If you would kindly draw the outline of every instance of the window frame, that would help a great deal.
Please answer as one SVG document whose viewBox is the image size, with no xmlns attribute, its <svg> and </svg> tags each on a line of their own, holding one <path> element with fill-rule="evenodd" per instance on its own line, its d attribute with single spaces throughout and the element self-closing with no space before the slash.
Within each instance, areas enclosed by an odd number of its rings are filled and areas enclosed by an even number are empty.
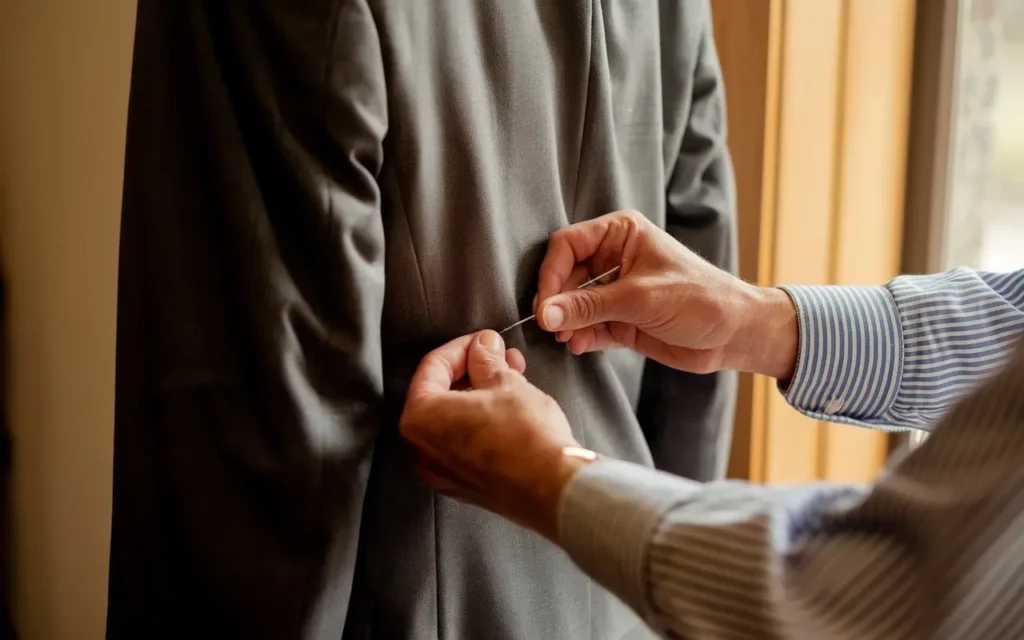
<svg viewBox="0 0 1024 640">
<path fill-rule="evenodd" d="M 909 131 L 902 260 L 901 273 L 931 273 L 943 270 L 952 175 L 952 150 L 955 139 L 955 117 L 957 104 L 958 50 L 962 5 L 962 0 L 931 0 L 917 3 L 915 22 L 914 66 L 911 93 L 911 119 Z M 890 435 L 890 451 L 923 442 L 924 434 L 914 433 Z"/>
<path fill-rule="evenodd" d="M 957 61 L 961 0 L 930 0 L 917 3 L 915 34 L 914 69 L 911 100 L 912 119 L 910 123 L 902 266 L 903 273 L 928 273 L 942 270 L 952 166 L 952 147 L 955 137 Z"/>
</svg>

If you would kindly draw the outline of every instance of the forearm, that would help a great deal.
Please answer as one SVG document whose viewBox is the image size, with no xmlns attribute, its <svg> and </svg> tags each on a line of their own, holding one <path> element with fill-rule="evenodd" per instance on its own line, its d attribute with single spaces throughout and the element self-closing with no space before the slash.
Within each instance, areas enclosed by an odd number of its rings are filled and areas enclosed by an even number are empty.
<svg viewBox="0 0 1024 640">
<path fill-rule="evenodd" d="M 732 348 L 734 367 L 778 378 L 787 399 L 795 408 L 815 418 L 878 428 L 925 427 L 944 413 L 948 408 L 1001 366 L 1024 327 L 1024 271 L 1005 274 L 983 274 L 964 269 L 943 274 L 898 277 L 883 287 L 785 287 L 785 294 L 776 289 L 758 289 L 744 313 L 747 319 Z"/>
<path fill-rule="evenodd" d="M 558 512 L 558 541 L 586 572 L 620 597 L 666 637 L 1005 637 L 1001 631 L 1024 620 L 1016 594 L 1024 568 L 1015 542 L 1022 538 L 1020 460 L 1024 450 L 1023 421 L 1024 347 L 1012 364 L 949 412 L 927 445 L 915 450 L 869 488 L 821 484 L 776 488 L 735 482 L 695 483 L 628 463 L 600 460 L 582 468 L 565 484 Z"/>
<path fill-rule="evenodd" d="M 786 637 L 814 622 L 805 619 L 795 626 L 786 620 L 786 611 L 797 604 L 798 594 L 787 589 L 784 576 L 791 573 L 787 564 L 826 509 L 862 494 L 855 488 L 820 485 L 780 490 L 738 482 L 696 483 L 625 462 L 599 461 L 582 469 L 566 488 L 560 510 L 559 542 L 582 569 L 639 613 L 649 625 L 665 637 Z M 839 624 L 823 623 L 814 630 L 822 634 L 843 629 Z"/>
</svg>

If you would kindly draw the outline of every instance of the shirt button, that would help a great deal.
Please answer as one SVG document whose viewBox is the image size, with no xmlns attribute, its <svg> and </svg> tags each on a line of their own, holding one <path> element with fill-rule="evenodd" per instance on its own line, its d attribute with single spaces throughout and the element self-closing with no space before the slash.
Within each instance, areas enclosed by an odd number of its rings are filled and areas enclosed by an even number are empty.
<svg viewBox="0 0 1024 640">
<path fill-rule="evenodd" d="M 828 402 L 824 409 L 824 413 L 828 415 L 833 415 L 841 411 L 843 406 L 843 400 L 840 398 L 834 398 L 829 402 Z"/>
</svg>

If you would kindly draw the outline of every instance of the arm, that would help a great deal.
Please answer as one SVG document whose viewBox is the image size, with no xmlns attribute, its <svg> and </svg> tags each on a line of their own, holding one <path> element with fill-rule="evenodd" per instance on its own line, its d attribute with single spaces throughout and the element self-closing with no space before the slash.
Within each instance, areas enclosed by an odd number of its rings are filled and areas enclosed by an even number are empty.
<svg viewBox="0 0 1024 640">
<path fill-rule="evenodd" d="M 402 432 L 428 464 L 424 477 L 442 491 L 489 509 L 558 541 L 582 568 L 642 614 L 652 626 L 671 637 L 1018 637 L 1024 630 L 1024 603 L 1019 596 L 1024 570 L 1018 541 L 1024 538 L 1024 472 L 1024 344 L 1012 364 L 948 414 L 931 439 L 899 462 L 870 488 L 820 484 L 785 488 L 757 487 L 735 482 L 696 483 L 631 464 L 582 455 L 558 406 L 513 371 L 475 378 L 470 365 L 470 391 L 451 390 L 468 357 L 454 343 L 425 358 L 417 378 L 434 369 L 432 384 L 414 381 L 402 420 Z M 576 353 L 626 346 L 668 365 L 710 372 L 727 366 L 789 379 L 796 365 L 799 340 L 795 306 L 782 290 L 754 288 L 702 261 L 635 212 L 619 212 L 554 233 L 541 272 L 537 320 Z M 581 261 L 597 272 L 621 264 L 619 280 L 582 290 L 563 287 Z M 979 277 L 1006 294 L 990 299 L 993 305 L 1020 297 L 1020 273 Z M 891 282 L 890 290 L 905 303 L 899 311 L 912 317 L 915 297 Z M 989 323 L 971 323 L 983 336 L 1001 335 L 1000 321 L 985 316 Z M 960 291 L 959 306 L 976 306 L 973 294 Z M 837 329 L 845 327 L 842 314 L 831 319 Z M 946 323 L 930 326 L 931 331 L 948 331 Z M 822 354 L 836 349 L 825 340 Z"/>
<path fill-rule="evenodd" d="M 795 373 L 785 392 L 787 400 L 800 411 L 818 419 L 878 428 L 903 427 L 927 428 L 956 401 L 1001 367 L 1024 328 L 1024 270 L 1000 274 L 959 269 L 943 274 L 897 277 L 883 287 L 785 287 L 796 306 L 799 323 L 799 355 Z"/>
<path fill-rule="evenodd" d="M 628 346 L 669 367 L 691 371 L 711 372 L 730 369 L 761 374 L 788 382 L 787 398 L 799 409 L 815 417 L 880 428 L 923 427 L 1003 363 L 1017 336 L 1024 332 L 1024 270 L 999 274 L 960 269 L 944 274 L 898 277 L 884 287 L 788 287 L 784 290 L 752 286 L 702 260 L 637 213 L 619 211 L 553 233 L 541 272 L 538 311 L 538 322 L 577 353 Z M 618 280 L 599 287 L 561 291 L 562 284 L 580 262 L 599 273 L 613 264 L 623 265 Z"/>
<path fill-rule="evenodd" d="M 666 187 L 666 232 L 720 269 L 736 272 L 735 191 L 733 173 L 726 140 L 726 112 L 724 86 L 712 32 L 710 5 L 707 1 L 681 3 L 674 0 L 661 2 L 663 104 L 666 133 L 665 152 L 668 179 Z M 719 372 L 700 375 L 668 367 L 650 359 L 645 369 L 638 415 L 659 468 L 699 480 L 721 479 L 727 462 L 736 389 L 736 375 L 732 372 Z"/>
<path fill-rule="evenodd" d="M 1019 463 L 1024 455 L 1024 355 L 1022 348 L 1012 364 L 950 413 L 931 438 L 868 489 L 826 485 L 774 488 L 727 482 L 701 485 L 622 462 L 601 460 L 580 466 L 575 459 L 566 465 L 579 468 L 566 486 L 559 507 L 559 541 L 580 566 L 644 616 L 650 625 L 668 637 L 1017 637 L 1021 633 L 1024 605 L 1018 596 L 1024 573 L 1018 541 L 1024 537 L 1024 512 L 1020 498 L 1024 483 Z"/>
<path fill-rule="evenodd" d="M 580 449 L 558 405 L 502 362 L 500 337 L 481 335 L 475 350 L 466 336 L 425 357 L 412 383 L 401 424 L 402 433 L 418 450 L 422 476 L 442 492 L 492 510 L 557 541 L 584 570 L 628 603 L 665 637 L 845 637 L 890 638 L 923 637 L 1018 638 L 1024 630 L 1024 561 L 1019 547 L 1024 535 L 1024 474 L 1019 466 L 1024 450 L 1024 343 L 1011 364 L 950 412 L 929 439 L 868 488 L 822 484 L 786 487 L 760 487 L 738 482 L 697 483 L 629 463 L 598 459 Z M 471 391 L 453 390 L 453 383 L 468 371 Z"/>
</svg>

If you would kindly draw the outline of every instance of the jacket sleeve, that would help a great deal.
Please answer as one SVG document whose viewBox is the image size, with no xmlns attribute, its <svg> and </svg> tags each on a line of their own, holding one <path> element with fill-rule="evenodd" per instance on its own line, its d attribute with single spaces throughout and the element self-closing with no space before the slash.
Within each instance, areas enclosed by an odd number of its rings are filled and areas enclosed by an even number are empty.
<svg viewBox="0 0 1024 640">
<path fill-rule="evenodd" d="M 709 2 L 661 1 L 662 76 L 666 130 L 666 229 L 671 235 L 715 265 L 734 273 L 737 267 L 734 178 L 726 140 L 726 112 L 723 81 L 713 36 Z M 638 415 L 659 468 L 697 480 L 714 480 L 723 476 L 728 459 L 736 391 L 736 373 L 728 372 L 706 375 L 687 374 L 650 361 L 646 365 Z"/>
<path fill-rule="evenodd" d="M 381 53 L 373 18 L 364 0 L 179 0 L 139 1 L 128 123 L 119 279 L 113 524 L 109 591 L 108 638 L 220 637 L 297 638 L 341 637 L 351 592 L 361 514 L 373 440 L 379 427 L 382 384 L 379 328 L 384 288 L 384 240 L 378 180 L 388 116 Z"/>
</svg>

